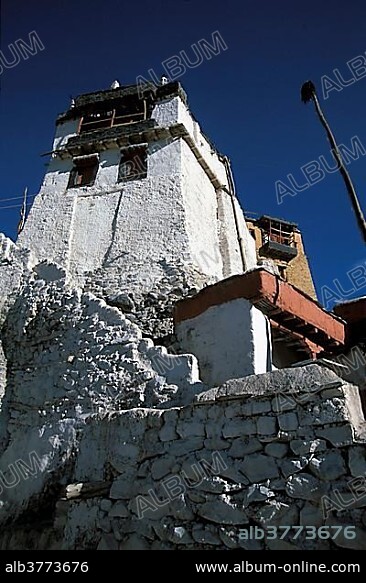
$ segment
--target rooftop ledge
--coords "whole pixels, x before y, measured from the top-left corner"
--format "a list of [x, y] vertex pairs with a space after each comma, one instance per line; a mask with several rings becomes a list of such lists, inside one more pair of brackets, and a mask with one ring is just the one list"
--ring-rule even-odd
[[112, 108], [121, 100], [128, 98], [136, 100], [146, 98], [151, 101], [155, 102], [179, 96], [187, 106], [187, 96], [181, 84], [177, 81], [173, 81], [164, 85], [154, 85], [154, 83], [140, 84], [119, 87], [115, 89], [109, 89], [83, 94], [76, 97], [74, 106], [58, 116], [56, 124], [63, 123], [70, 119], [76, 119], [88, 112], [93, 111], [99, 108]]
[[249, 271], [241, 275], [232, 276], [217, 283], [206, 287], [194, 296], [177, 302], [174, 313], [174, 320], [176, 324], [183, 321], [197, 317], [211, 307], [232, 301], [241, 298], [248, 300], [275, 323], [285, 327], [285, 328], [310, 340], [327, 351], [341, 350], [345, 343], [346, 324], [341, 318], [325, 310], [320, 304], [304, 293], [263, 268]]

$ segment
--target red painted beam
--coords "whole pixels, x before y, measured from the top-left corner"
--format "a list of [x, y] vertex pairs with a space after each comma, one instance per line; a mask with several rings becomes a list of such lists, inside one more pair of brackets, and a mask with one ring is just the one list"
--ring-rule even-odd
[[[324, 339], [328, 337], [331, 344], [338, 343], [343, 345], [345, 341], [345, 323], [338, 317], [325, 310], [314, 300], [293, 286], [283, 281], [278, 277], [264, 269], [257, 269], [250, 272], [228, 278], [203, 289], [195, 296], [177, 302], [174, 313], [174, 319], [176, 323], [193, 318], [206, 311], [209, 307], [222, 304], [239, 298], [243, 298], [248, 300], [259, 309], [274, 320], [281, 321], [282, 316], [294, 316], [293, 320], [286, 321], [286, 326], [289, 330], [294, 329], [299, 330], [299, 320], [304, 324], [304, 337], [314, 338], [314, 334], [320, 334]], [[329, 344], [325, 340], [321, 344]]]

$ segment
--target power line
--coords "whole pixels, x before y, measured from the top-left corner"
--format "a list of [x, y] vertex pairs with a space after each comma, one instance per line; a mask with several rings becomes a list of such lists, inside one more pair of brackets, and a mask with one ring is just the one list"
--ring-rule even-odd
[[[1, 202], [4, 202], [8, 200], [15, 200], [19, 198], [24, 198], [22, 197], [13, 197], [15, 198], [5, 199], [0, 199], [0, 210], [3, 210], [16, 208], [20, 208], [24, 205], [20, 204], [11, 205], [1, 206]], [[35, 198], [36, 195], [31, 195], [31, 196], [27, 198]], [[28, 208], [32, 203], [30, 202], [31, 203], [27, 203]]]
[[[19, 204], [19, 205], [0, 206], [0, 210], [10, 209], [15, 208], [20, 208], [24, 205]], [[31, 206], [31, 203], [28, 203], [27, 207]]]
[[[0, 203], [4, 202], [8, 202], [9, 201], [22, 199], [23, 201], [23, 196], [19, 196], [21, 197], [4, 198], [6, 199], [0, 198]], [[29, 198], [35, 197], [37, 195], [29, 195]]]

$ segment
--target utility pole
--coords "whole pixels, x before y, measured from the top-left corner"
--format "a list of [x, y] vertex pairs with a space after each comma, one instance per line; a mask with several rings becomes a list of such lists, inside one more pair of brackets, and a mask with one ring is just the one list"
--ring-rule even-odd
[[332, 148], [335, 158], [337, 162], [339, 171], [344, 181], [359, 228], [364, 241], [366, 244], [366, 222], [352, 182], [348, 172], [344, 165], [343, 160], [334, 136], [320, 106], [316, 93], [315, 85], [310, 81], [306, 81], [301, 88], [301, 98], [304, 103], [311, 101], [313, 101], [317, 115], [326, 132], [327, 136]]

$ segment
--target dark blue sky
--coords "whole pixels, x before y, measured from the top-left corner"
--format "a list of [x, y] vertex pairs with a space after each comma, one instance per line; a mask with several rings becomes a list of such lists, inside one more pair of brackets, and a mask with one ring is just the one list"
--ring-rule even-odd
[[[348, 2], [279, 0], [275, 1], [162, 0], [133, 2], [122, 0], [52, 0], [1, 0], [1, 50], [10, 62], [9, 44], [21, 39], [28, 41], [28, 34], [35, 30], [45, 48], [12, 68], [4, 69], [1, 75], [1, 145], [0, 230], [14, 239], [20, 209], [3, 209], [21, 201], [3, 201], [21, 195], [26, 185], [32, 195], [38, 191], [47, 160], [39, 155], [50, 150], [56, 114], [68, 108], [71, 95], [107, 88], [116, 77], [123, 84], [133, 84], [138, 75], [147, 76], [151, 67], [159, 77], [164, 72], [161, 63], [183, 50], [193, 59], [192, 44], [204, 39], [211, 41], [213, 31], [219, 31], [228, 48], [195, 68], [191, 68], [179, 79], [187, 92], [191, 109], [206, 133], [220, 151], [231, 159], [239, 197], [245, 211], [282, 217], [298, 223], [301, 228], [319, 296], [324, 299], [324, 285], [343, 298], [366, 294], [366, 264], [365, 249], [342, 181], [338, 173], [326, 174], [323, 179], [295, 196], [285, 196], [281, 205], [277, 203], [275, 183], [280, 180], [288, 184], [287, 174], [292, 174], [297, 183], [307, 184], [300, 168], [323, 155], [331, 164], [330, 148], [311, 104], [302, 105], [299, 95], [301, 84], [309, 78], [316, 84], [320, 101], [338, 141], [349, 147], [354, 136], [366, 147], [365, 113], [366, 76], [362, 77], [362, 68], [358, 68], [359, 80], [339, 91], [332, 90], [324, 101], [321, 80], [326, 75], [335, 80], [333, 70], [337, 68], [344, 78], [353, 80], [347, 62], [366, 52], [366, 6], [363, 0], [352, 0]], [[361, 155], [347, 166], [366, 212], [366, 155]]]

